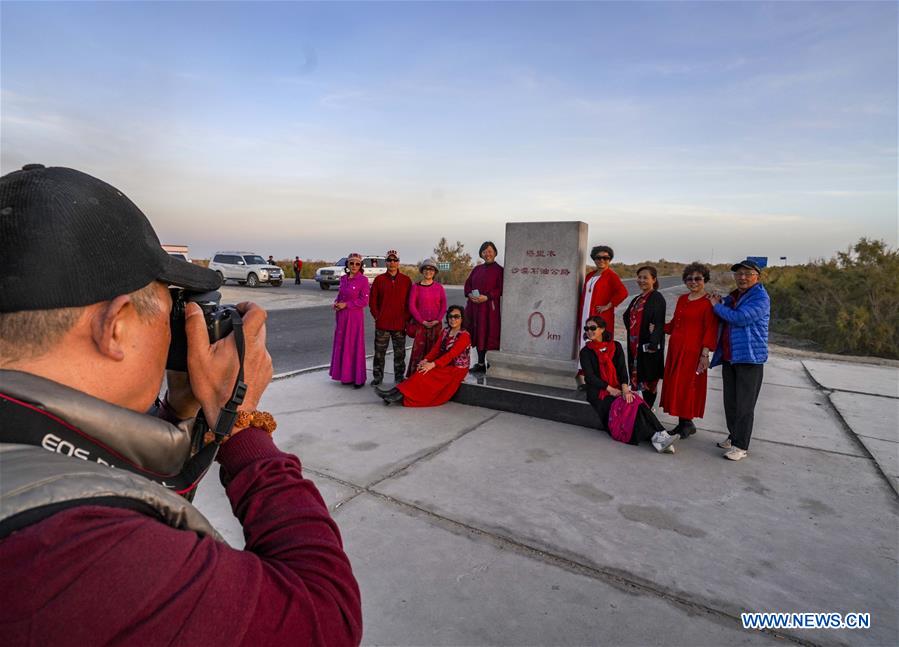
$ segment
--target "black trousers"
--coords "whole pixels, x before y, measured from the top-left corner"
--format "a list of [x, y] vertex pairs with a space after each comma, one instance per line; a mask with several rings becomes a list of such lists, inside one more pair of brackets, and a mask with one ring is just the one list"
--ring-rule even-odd
[[748, 449], [753, 428], [754, 416], [754, 410], [763, 381], [763, 364], [734, 364], [724, 361], [722, 365], [723, 395], [726, 422], [730, 438], [733, 445], [744, 450]]
[[398, 380], [404, 376], [406, 367], [405, 358], [406, 351], [405, 346], [406, 335], [404, 330], [394, 331], [375, 329], [375, 337], [373, 363], [373, 368], [372, 372], [374, 378], [383, 378], [386, 353], [389, 344], [392, 339], [393, 346], [394, 370], [395, 378]]

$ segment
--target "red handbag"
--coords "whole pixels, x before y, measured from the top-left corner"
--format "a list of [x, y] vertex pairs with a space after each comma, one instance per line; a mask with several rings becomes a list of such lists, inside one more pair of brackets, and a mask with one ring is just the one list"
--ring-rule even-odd
[[414, 339], [416, 336], [420, 328], [420, 325], [414, 318], [410, 317], [406, 324], [405, 328], [405, 332], [407, 336]]

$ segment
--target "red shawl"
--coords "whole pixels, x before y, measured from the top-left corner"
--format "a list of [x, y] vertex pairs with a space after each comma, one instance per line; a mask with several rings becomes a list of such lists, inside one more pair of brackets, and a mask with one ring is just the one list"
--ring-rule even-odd
[[[585, 345], [595, 352], [598, 361], [600, 378], [613, 388], [620, 389], [620, 384], [614, 364], [615, 341], [601, 342], [590, 341]], [[603, 399], [610, 394], [603, 388], [598, 394], [600, 399]]]

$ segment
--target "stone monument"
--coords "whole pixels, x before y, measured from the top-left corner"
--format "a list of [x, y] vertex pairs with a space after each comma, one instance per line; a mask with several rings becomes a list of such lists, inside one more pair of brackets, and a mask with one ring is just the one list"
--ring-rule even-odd
[[501, 342], [499, 351], [490, 351], [488, 378], [493, 377], [574, 390], [580, 335], [577, 311], [580, 292], [585, 276], [588, 227], [586, 223], [574, 221], [556, 222], [523, 222], [506, 224]]

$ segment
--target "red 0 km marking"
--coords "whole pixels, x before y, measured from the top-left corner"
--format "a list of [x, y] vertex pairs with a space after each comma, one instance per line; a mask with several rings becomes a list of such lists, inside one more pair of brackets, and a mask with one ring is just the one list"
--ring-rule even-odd
[[[529, 316], [528, 323], [528, 332], [534, 337], [541, 337], [545, 330], [545, 319], [541, 312], [534, 312]], [[536, 333], [534, 329], [534, 324], [535, 318], [539, 318], [539, 329]]]

